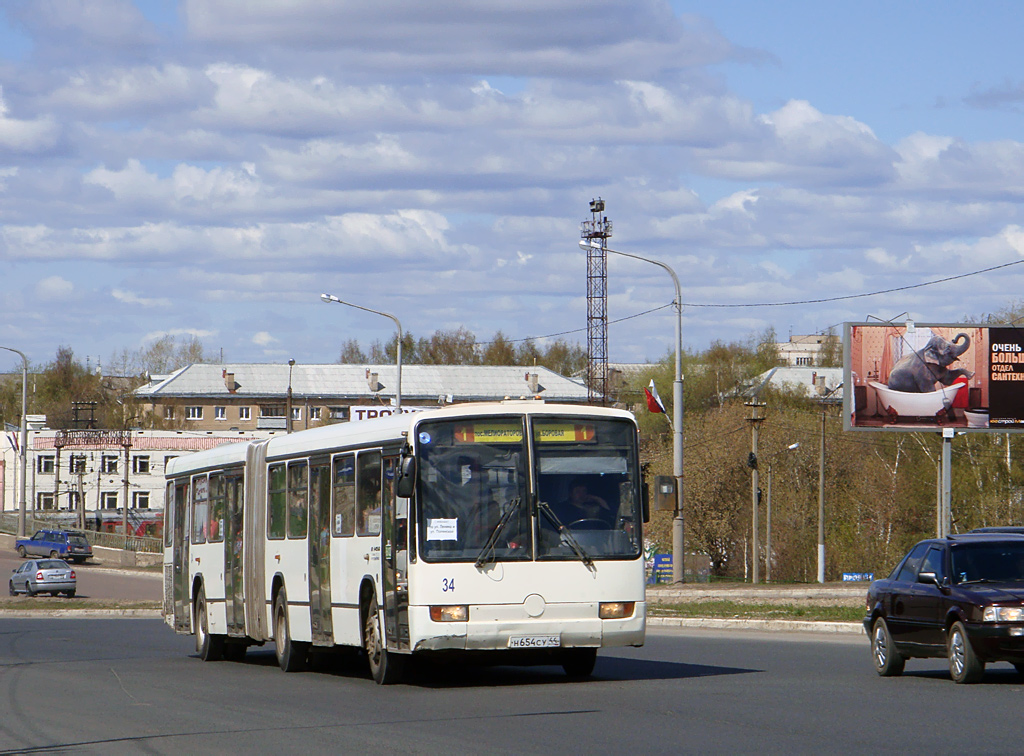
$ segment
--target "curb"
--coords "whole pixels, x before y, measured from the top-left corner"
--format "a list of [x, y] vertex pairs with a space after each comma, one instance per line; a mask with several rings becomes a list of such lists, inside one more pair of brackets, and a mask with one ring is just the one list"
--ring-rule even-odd
[[775, 632], [812, 632], [828, 634], [861, 635], [865, 632], [862, 623], [852, 622], [747, 619], [691, 618], [658, 617], [647, 616], [646, 620], [648, 627], [729, 630], [751, 630]]
[[[738, 630], [780, 632], [811, 632], [838, 635], [860, 635], [865, 632], [861, 623], [815, 621], [742, 619], [654, 617], [648, 616], [645, 623], [650, 627], [689, 629]], [[93, 609], [27, 610], [0, 610], [0, 619], [52, 618], [71, 619], [132, 618], [141, 619], [158, 619], [162, 617], [161, 609], [115, 609], [105, 610]]]

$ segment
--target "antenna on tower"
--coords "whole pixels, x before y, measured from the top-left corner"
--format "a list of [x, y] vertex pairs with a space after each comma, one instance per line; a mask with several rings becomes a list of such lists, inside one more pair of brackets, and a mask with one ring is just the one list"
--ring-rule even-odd
[[587, 309], [588, 399], [591, 404], [608, 404], [608, 360], [607, 267], [607, 240], [612, 234], [612, 222], [604, 216], [605, 202], [600, 197], [590, 202], [591, 220], [581, 222], [581, 238], [587, 241]]

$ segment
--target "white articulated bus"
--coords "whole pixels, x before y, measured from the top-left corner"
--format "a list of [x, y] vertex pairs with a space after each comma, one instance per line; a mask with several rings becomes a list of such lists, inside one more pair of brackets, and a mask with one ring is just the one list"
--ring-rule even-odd
[[640, 472], [636, 421], [627, 411], [520, 400], [455, 406], [367, 421], [337, 424], [182, 456], [168, 462], [164, 565], [164, 615], [176, 632], [195, 635], [198, 653], [205, 660], [242, 658], [248, 646], [273, 640], [279, 664], [286, 672], [303, 668], [310, 647], [364, 647], [376, 682], [396, 682], [409, 655], [491, 651], [510, 663], [559, 663], [573, 677], [591, 674], [599, 647], [643, 645], [645, 634], [645, 587], [642, 536], [648, 503]]

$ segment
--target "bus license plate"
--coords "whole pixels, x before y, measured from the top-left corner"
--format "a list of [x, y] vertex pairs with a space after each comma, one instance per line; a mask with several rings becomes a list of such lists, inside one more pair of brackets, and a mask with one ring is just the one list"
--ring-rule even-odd
[[541, 635], [539, 636], [513, 636], [509, 638], [508, 645], [509, 648], [555, 648], [560, 647], [560, 635]]

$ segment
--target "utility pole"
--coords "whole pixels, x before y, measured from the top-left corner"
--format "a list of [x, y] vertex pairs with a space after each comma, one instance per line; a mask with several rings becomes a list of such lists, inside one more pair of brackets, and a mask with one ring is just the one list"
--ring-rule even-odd
[[825, 446], [826, 406], [822, 400], [820, 451], [819, 480], [818, 522], [817, 579], [820, 584], [825, 583], [825, 524], [824, 520], [825, 482]]
[[748, 458], [748, 464], [752, 472], [752, 584], [758, 584], [760, 578], [759, 559], [759, 477], [757, 453], [758, 449], [759, 426], [765, 419], [759, 415], [759, 410], [767, 405], [759, 403], [755, 400], [745, 405], [751, 407], [752, 416], [749, 420], [752, 431], [752, 445], [750, 454]]

